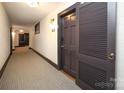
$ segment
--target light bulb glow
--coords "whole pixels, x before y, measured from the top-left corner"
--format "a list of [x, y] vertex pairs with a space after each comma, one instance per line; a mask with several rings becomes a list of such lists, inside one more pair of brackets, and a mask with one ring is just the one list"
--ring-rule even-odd
[[22, 29], [19, 30], [21, 34], [23, 32], [25, 31]]

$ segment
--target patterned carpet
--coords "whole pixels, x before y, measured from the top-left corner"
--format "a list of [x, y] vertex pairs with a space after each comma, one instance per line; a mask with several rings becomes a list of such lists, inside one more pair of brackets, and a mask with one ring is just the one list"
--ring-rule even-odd
[[0, 89], [3, 90], [79, 90], [80, 88], [76, 85], [74, 81], [61, 72], [57, 70], [52, 66], [48, 63], [42, 58], [32, 51], [26, 48], [20, 48], [22, 49], [17, 49], [13, 54], [10, 59], [8, 64], [5, 70], [1, 79], [0, 80]]

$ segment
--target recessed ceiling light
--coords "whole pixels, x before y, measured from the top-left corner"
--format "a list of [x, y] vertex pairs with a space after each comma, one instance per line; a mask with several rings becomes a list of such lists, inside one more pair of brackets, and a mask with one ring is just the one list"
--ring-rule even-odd
[[28, 0], [27, 3], [30, 7], [38, 7], [39, 4], [40, 3], [35, 0]]

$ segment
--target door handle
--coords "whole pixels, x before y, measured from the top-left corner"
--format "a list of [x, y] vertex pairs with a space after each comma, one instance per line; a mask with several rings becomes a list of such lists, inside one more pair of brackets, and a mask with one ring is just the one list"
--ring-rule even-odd
[[114, 59], [115, 54], [114, 53], [110, 53], [108, 56], [108, 59], [112, 60], [113, 59]]

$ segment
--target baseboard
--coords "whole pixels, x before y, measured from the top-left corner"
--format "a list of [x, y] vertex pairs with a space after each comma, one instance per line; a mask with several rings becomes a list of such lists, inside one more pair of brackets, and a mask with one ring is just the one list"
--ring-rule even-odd
[[30, 46], [29, 49], [33, 50]]
[[15, 46], [15, 48], [19, 47], [21, 46]]
[[3, 66], [0, 72], [0, 78], [1, 78], [6, 67], [11, 56], [11, 53], [10, 53]]
[[30, 47], [28, 48], [30, 49], [43, 58], [50, 64], [58, 70], [59, 70], [59, 67], [53, 62], [49, 59], [44, 56], [40, 53], [38, 52], [34, 49]]

